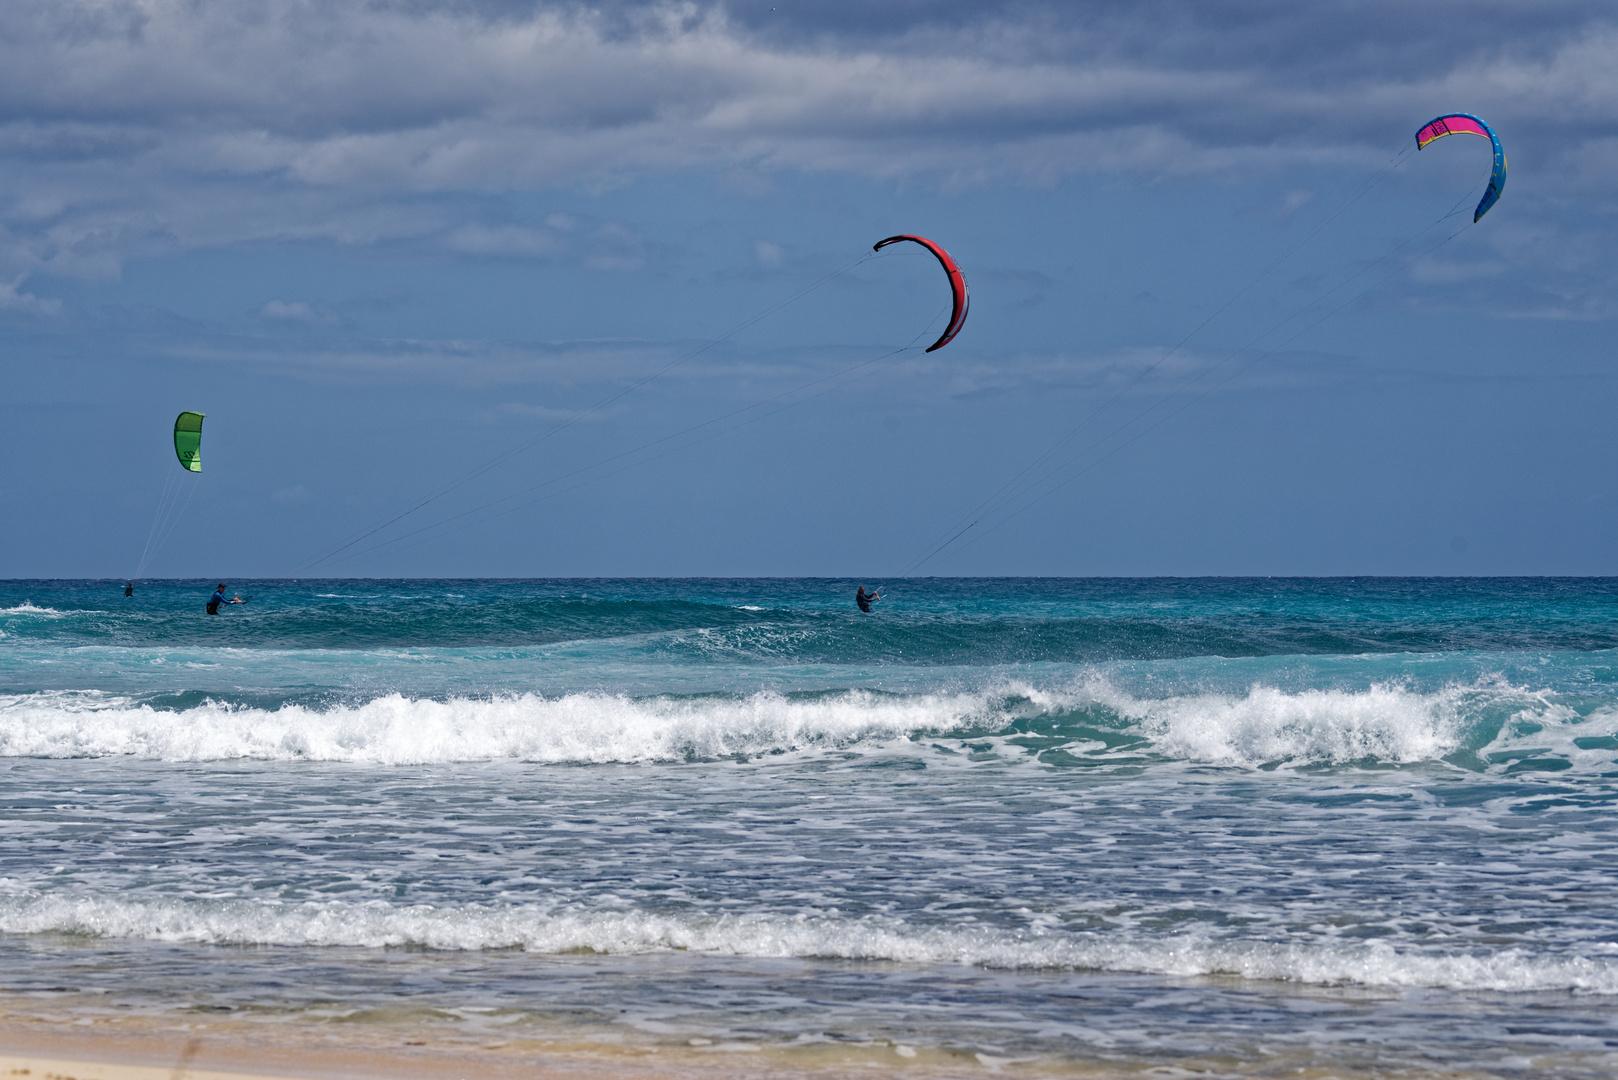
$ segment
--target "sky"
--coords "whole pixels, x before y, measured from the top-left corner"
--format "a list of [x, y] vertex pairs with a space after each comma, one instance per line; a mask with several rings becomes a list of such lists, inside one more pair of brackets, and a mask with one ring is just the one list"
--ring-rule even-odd
[[[1618, 574], [1618, 18], [1609, 2], [946, 1], [555, 4], [513, 0], [9, 0], [0, 24], [0, 577], [407, 577], [1069, 575]], [[1503, 139], [1511, 171], [1502, 200], [1472, 225], [1490, 163], [1487, 143], [1463, 134], [1415, 151], [1415, 129], [1449, 111], [1481, 115]], [[930, 236], [957, 258], [971, 287], [971, 313], [954, 343], [926, 353], [948, 315], [945, 274], [917, 245], [870, 248], [894, 233]], [[170, 429], [182, 409], [206, 412], [200, 476], [178, 469]]]

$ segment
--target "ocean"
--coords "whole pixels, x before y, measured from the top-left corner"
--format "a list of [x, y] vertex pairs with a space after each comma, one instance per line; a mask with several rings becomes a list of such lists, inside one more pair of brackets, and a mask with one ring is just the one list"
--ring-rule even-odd
[[854, 608], [855, 580], [349, 580], [229, 582], [251, 602], [205, 615], [214, 580], [148, 582], [0, 582], [0, 1012], [81, 1022], [332, 1032], [383, 1043], [546, 1044], [713, 1055], [713, 1061], [848, 1062], [880, 1069], [1229, 1075], [1608, 1077], [1618, 1070], [1618, 582], [1602, 579], [936, 579], [899, 581], [870, 616]]

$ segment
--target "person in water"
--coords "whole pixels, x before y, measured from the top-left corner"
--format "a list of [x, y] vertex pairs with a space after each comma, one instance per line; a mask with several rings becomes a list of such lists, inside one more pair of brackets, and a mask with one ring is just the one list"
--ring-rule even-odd
[[871, 604], [881, 599], [879, 593], [874, 590], [868, 594], [863, 585], [858, 588], [856, 596], [856, 602], [860, 610], [867, 613], [872, 611]]
[[207, 613], [211, 615], [218, 614], [221, 605], [245, 603], [239, 595], [227, 600], [224, 595], [225, 583], [219, 583], [215, 593], [207, 603]]
[[124, 594], [125, 597], [133, 597], [133, 583], [129, 582], [126, 586]]

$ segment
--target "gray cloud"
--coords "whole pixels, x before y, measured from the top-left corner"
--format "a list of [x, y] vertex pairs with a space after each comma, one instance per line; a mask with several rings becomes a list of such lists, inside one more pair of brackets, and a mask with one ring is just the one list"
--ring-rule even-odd
[[[1510, 137], [1514, 166], [1539, 173], [1535, 198], [1612, 200], [1610, 178], [1618, 164], [1618, 28], [1605, 5], [1584, 2], [1278, 3], [856, 3], [698, 5], [692, 3], [565, 5], [480, 0], [318, 4], [307, 0], [16, 0], [0, 9], [0, 225], [0, 277], [15, 308], [31, 272], [106, 277], [133, 254], [244, 241], [318, 239], [354, 244], [410, 239], [465, 254], [539, 258], [562, 252], [561, 229], [481, 223], [434, 195], [613, 183], [666, 170], [823, 170], [957, 186], [996, 182], [1042, 184], [1085, 171], [1242, 176], [1303, 164], [1379, 162], [1428, 116], [1460, 107], [1486, 115]], [[644, 257], [626, 241], [610, 257], [615, 267], [637, 267]]]

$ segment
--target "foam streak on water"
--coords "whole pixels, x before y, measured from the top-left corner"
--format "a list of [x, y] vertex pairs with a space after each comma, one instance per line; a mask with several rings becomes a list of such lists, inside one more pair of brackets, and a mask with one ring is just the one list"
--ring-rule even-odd
[[1618, 588], [1603, 582], [941, 582], [908, 584], [879, 616], [860, 616], [841, 582], [239, 582], [255, 601], [217, 618], [200, 613], [212, 583], [141, 584], [130, 601], [108, 582], [0, 584], [0, 942], [13, 993], [43, 995], [62, 1009], [128, 1008], [160, 1015], [198, 1003], [316, 1018], [332, 999], [364, 999], [379, 1017], [393, 1001], [375, 965], [409, 965], [412, 1003], [462, 1017], [490, 1007], [525, 1024], [600, 1024], [644, 1039], [885, 1040], [948, 1052], [1146, 1067], [1248, 1058], [1375, 1071], [1417, 1059], [1440, 1067], [1584, 1077], [1611, 1071], [1618, 978]]

